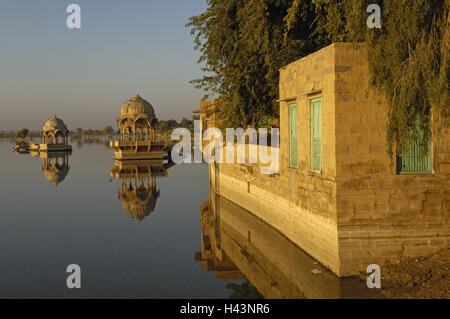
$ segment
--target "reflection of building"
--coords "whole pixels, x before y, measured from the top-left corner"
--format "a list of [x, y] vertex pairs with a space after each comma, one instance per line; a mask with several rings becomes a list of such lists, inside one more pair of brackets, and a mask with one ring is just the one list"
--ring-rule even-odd
[[208, 271], [213, 271], [217, 280], [228, 279], [240, 279], [244, 278], [243, 274], [229, 258], [224, 254], [220, 248], [220, 238], [218, 233], [215, 232], [220, 230], [216, 227], [215, 228], [218, 216], [216, 216], [214, 211], [210, 209], [207, 201], [201, 205], [201, 251], [196, 253], [195, 260], [201, 262], [203, 270]]
[[69, 156], [70, 152], [51, 152], [47, 153], [45, 152], [38, 155], [43, 159], [43, 163], [42, 170], [44, 174], [48, 181], [56, 186], [64, 180], [68, 173], [70, 169], [69, 164]]
[[266, 298], [364, 298], [377, 297], [376, 291], [367, 289], [366, 283], [356, 278], [340, 279], [335, 275], [317, 262], [275, 229], [239, 206], [223, 197], [216, 194], [213, 185], [210, 189], [210, 199], [201, 205], [201, 233], [202, 237], [201, 252], [196, 253], [196, 260], [201, 261], [204, 270], [214, 271], [217, 279], [225, 278], [230, 279], [245, 278]]
[[121, 141], [111, 141], [109, 146], [113, 149], [115, 154], [114, 158], [119, 160], [132, 159], [162, 159], [164, 156], [164, 149], [168, 146], [161, 142], [155, 140], [155, 131], [158, 120], [155, 116], [154, 110], [151, 104], [137, 95], [122, 105], [120, 116], [117, 120], [117, 124], [120, 129]]
[[55, 114], [45, 123], [43, 129], [41, 130], [42, 144], [35, 144], [31, 145], [30, 149], [34, 151], [46, 152], [63, 151], [69, 151], [73, 149], [69, 144], [69, 131], [63, 120], [57, 118]]
[[152, 213], [156, 207], [156, 203], [160, 193], [156, 185], [156, 177], [167, 176], [167, 169], [162, 165], [162, 161], [138, 160], [135, 161], [129, 160], [127, 161], [116, 161], [114, 166], [111, 170], [111, 177], [122, 180], [122, 183], [118, 195], [122, 203], [123, 210], [130, 216], [139, 222]]

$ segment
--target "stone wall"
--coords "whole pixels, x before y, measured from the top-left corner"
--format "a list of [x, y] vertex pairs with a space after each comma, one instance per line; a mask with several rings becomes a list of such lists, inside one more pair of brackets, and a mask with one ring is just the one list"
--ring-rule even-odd
[[364, 270], [371, 263], [383, 264], [397, 261], [401, 255], [418, 256], [430, 254], [439, 249], [450, 246], [450, 232], [449, 221], [450, 211], [450, 171], [448, 167], [450, 160], [450, 134], [445, 132], [433, 135], [433, 174], [397, 175], [394, 160], [392, 166], [385, 147], [385, 137], [388, 107], [386, 103], [369, 88], [369, 73], [366, 48], [362, 45], [356, 50], [351, 44], [334, 44], [336, 60], [335, 77], [336, 156], [337, 199], [340, 272], [344, 274], [354, 273], [354, 269]]
[[[219, 220], [213, 224], [220, 228], [210, 233], [219, 231], [220, 239], [220, 250], [234, 262], [238, 268], [265, 298], [334, 298], [364, 298], [374, 297], [375, 291], [367, 289], [365, 283], [358, 280], [342, 280], [316, 262], [279, 232], [272, 227], [223, 197], [217, 196], [212, 191], [210, 200], [218, 202], [216, 216]], [[321, 271], [320, 275], [315, 274], [312, 270]]]
[[239, 205], [284, 234], [288, 238], [326, 266], [336, 272], [338, 271], [338, 253], [337, 230], [335, 207], [335, 189], [334, 184], [305, 174], [299, 170], [295, 171], [280, 170], [279, 174], [271, 175], [260, 174], [259, 165], [231, 164], [210, 164], [210, 180], [221, 196]]

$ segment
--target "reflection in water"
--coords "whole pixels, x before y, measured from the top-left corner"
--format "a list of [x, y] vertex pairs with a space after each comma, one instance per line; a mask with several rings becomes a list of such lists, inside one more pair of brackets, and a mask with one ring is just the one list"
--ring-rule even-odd
[[66, 178], [70, 169], [69, 162], [69, 157], [71, 154], [71, 152], [30, 152], [31, 155], [35, 157], [39, 157], [43, 159], [42, 171], [49, 182], [57, 186]]
[[340, 279], [295, 245], [279, 232], [247, 211], [228, 200], [216, 194], [211, 185], [210, 194], [210, 199], [201, 205], [201, 252], [196, 253], [196, 260], [201, 261], [204, 270], [214, 271], [217, 279], [229, 278], [230, 279], [245, 278], [249, 281], [240, 285], [226, 286], [233, 291], [230, 297], [249, 298], [255, 298], [261, 295], [267, 298], [287, 298], [291, 299], [308, 298], [377, 298], [376, 292], [367, 288], [366, 284], [357, 278], [350, 278]]
[[114, 167], [110, 170], [111, 177], [122, 181], [121, 188], [117, 194], [122, 203], [123, 210], [131, 217], [140, 222], [154, 211], [160, 193], [156, 185], [156, 177], [163, 177], [168, 175], [167, 170], [162, 161], [140, 160], [131, 160], [127, 161], [116, 161]]
[[102, 145], [106, 148], [110, 149], [109, 144], [109, 142], [112, 137], [113, 136], [101, 136], [97, 137], [93, 136], [89, 136], [85, 137], [73, 137], [71, 138], [71, 142], [77, 146], [77, 148], [83, 148], [84, 145]]

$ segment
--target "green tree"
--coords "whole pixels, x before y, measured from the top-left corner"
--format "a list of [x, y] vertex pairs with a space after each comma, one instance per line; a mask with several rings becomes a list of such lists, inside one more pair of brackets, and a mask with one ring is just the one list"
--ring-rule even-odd
[[167, 121], [163, 120], [162, 120], [160, 121], [159, 121], [157, 125], [157, 129], [162, 132], [167, 131], [168, 129]]
[[24, 128], [20, 130], [15, 133], [15, 138], [20, 138], [24, 139], [24, 138], [28, 137], [30, 131], [29, 130], [29, 129]]
[[[332, 41], [367, 42], [369, 53], [369, 65], [372, 85], [387, 99], [389, 106], [387, 134], [388, 153], [392, 156], [394, 144], [399, 151], [421, 132], [421, 143], [426, 151], [432, 133], [432, 115], [438, 131], [450, 125], [449, 76], [450, 30], [449, 26], [450, 20], [449, 10], [450, 0], [377, 0], [382, 10], [382, 22], [381, 29], [369, 29], [366, 24], [367, 17], [366, 8], [373, 0], [314, 0], [322, 23], [320, 32]], [[415, 128], [419, 122], [420, 130]]]
[[178, 127], [178, 122], [175, 120], [170, 119], [170, 120], [167, 121], [167, 124], [168, 130], [171, 130]]
[[107, 135], [109, 134], [109, 135], [114, 133], [114, 128], [113, 130], [112, 126], [108, 126], [110, 125], [104, 127], [106, 128], [103, 129], [103, 133]]
[[252, 126], [257, 127], [270, 126], [270, 117], [278, 117], [279, 107], [277, 101], [278, 95], [279, 69], [289, 63], [315, 51], [323, 45], [326, 38], [315, 32], [316, 26], [316, 7], [308, 0], [256, 0], [252, 1], [236, 0], [207, 0], [207, 10], [202, 14], [192, 17], [187, 25], [195, 37], [195, 48], [201, 52], [199, 63], [204, 65], [203, 71], [207, 74], [200, 79], [191, 81], [196, 87], [205, 90], [210, 95], [221, 97], [225, 103], [221, 113], [226, 125], [247, 127]]
[[188, 129], [190, 128], [192, 124], [192, 120], [189, 120], [185, 118], [183, 118], [180, 123], [180, 126], [184, 128], [188, 128]]

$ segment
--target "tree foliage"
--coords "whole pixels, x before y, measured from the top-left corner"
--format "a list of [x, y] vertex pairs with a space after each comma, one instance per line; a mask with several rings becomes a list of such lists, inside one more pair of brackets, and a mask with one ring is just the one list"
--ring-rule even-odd
[[449, 22], [449, 0], [379, 0], [375, 2], [382, 8], [382, 29], [369, 29], [366, 22], [369, 15], [366, 11], [371, 0], [207, 0], [207, 11], [191, 18], [188, 25], [195, 36], [195, 44], [201, 55], [199, 60], [204, 66], [203, 70], [206, 74], [203, 78], [193, 81], [195, 86], [223, 99], [226, 103], [222, 113], [227, 125], [240, 126], [267, 126], [271, 117], [278, 117], [278, 69], [332, 42], [367, 42], [369, 53], [369, 65], [372, 85], [389, 103], [387, 138], [388, 152], [392, 155], [394, 144], [399, 150], [418, 137], [416, 127], [419, 123], [422, 134], [421, 142], [425, 150], [432, 134], [432, 119], [437, 129], [450, 126], [449, 96], [448, 92], [450, 39]]
[[24, 128], [20, 130], [15, 133], [15, 138], [20, 138], [24, 139], [24, 138], [28, 137], [30, 131], [29, 130], [29, 129]]
[[321, 17], [320, 32], [334, 41], [360, 42], [364, 41], [368, 43], [371, 84], [389, 102], [388, 124], [386, 133], [388, 152], [392, 156], [394, 147], [399, 151], [413, 140], [419, 138], [424, 150], [426, 150], [432, 135], [432, 123], [437, 132], [450, 124], [450, 106], [448, 85], [449, 81], [449, 55], [450, 49], [449, 10], [450, 0], [378, 0], [377, 3], [382, 9], [381, 29], [369, 29], [366, 23], [368, 15], [366, 8], [373, 0], [314, 0]]
[[107, 135], [109, 134], [113, 134], [114, 132], [114, 128], [113, 130], [112, 126], [108, 125], [104, 127], [103, 132], [103, 133]]
[[190, 119], [184, 118], [179, 123], [175, 120], [171, 119], [167, 120], [163, 120], [159, 121], [157, 126], [157, 130], [162, 133], [165, 132], [171, 132], [173, 129], [178, 128], [185, 128], [191, 131], [195, 130], [194, 129], [194, 120], [198, 120], [198, 116], [194, 116], [191, 121]]
[[210, 95], [219, 96], [225, 103], [221, 113], [226, 125], [239, 126], [265, 127], [270, 126], [271, 118], [278, 117], [278, 93], [279, 69], [285, 65], [314, 51], [321, 47], [321, 38], [315, 36], [315, 7], [310, 1], [302, 0], [207, 0], [207, 10], [202, 14], [192, 17], [187, 25], [195, 37], [196, 48], [202, 53], [198, 62], [204, 65], [203, 71], [207, 74], [202, 78], [192, 81], [197, 88], [204, 89]]

